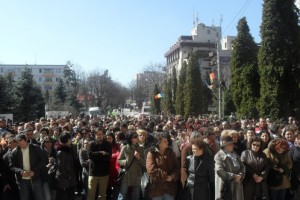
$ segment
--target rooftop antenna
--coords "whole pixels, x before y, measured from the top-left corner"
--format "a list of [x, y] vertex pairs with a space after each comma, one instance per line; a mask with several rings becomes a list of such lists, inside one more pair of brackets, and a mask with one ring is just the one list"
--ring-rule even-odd
[[212, 20], [212, 25], [214, 28], [214, 20]]
[[196, 25], [198, 25], [199, 21], [198, 15], [198, 11], [196, 14]]
[[220, 28], [222, 25], [223, 19], [223, 15], [221, 13], [220, 18]]
[[193, 11], [193, 27], [196, 27], [195, 16], [195, 11]]

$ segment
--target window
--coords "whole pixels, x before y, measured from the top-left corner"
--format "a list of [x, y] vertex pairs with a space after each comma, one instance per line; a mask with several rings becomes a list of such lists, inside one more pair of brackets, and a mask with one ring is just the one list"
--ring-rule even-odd
[[47, 90], [52, 90], [52, 86], [44, 86], [44, 89]]
[[226, 42], [224, 44], [226, 50], [227, 46], [227, 43]]
[[52, 78], [45, 78], [45, 82], [52, 82]]
[[210, 34], [211, 32], [211, 30], [207, 30], [207, 34]]
[[1, 67], [0, 72], [3, 73], [3, 68], [2, 69]]
[[61, 69], [56, 69], [56, 71], [55, 69], [56, 73], [61, 73]]
[[43, 70], [45, 71], [43, 72], [48, 73], [53, 73], [53, 69], [47, 68]]
[[42, 69], [39, 69], [39, 73], [42, 73]]
[[61, 78], [56, 78], [56, 82], [59, 82], [59, 79]]
[[42, 78], [40, 76], [39, 81], [40, 82], [42, 82]]

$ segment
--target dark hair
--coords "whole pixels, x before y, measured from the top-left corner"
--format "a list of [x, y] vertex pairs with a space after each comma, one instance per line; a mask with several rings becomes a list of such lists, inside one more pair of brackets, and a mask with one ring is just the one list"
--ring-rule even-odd
[[171, 146], [170, 145], [169, 139], [170, 137], [167, 132], [163, 132], [161, 133], [157, 133], [155, 136], [156, 142], [157, 140], [155, 147], [158, 148], [159, 148], [159, 144], [160, 144], [162, 139], [165, 138], [167, 139], [169, 144], [167, 145]]
[[46, 127], [44, 127], [40, 129], [40, 132], [44, 131], [48, 132], [45, 134], [49, 135], [49, 129]]
[[208, 137], [215, 134], [213, 127], [209, 127], [205, 129], [204, 133], [205, 137]]
[[136, 131], [132, 131], [134, 132], [129, 132], [127, 139], [127, 143], [130, 145], [132, 144], [132, 140], [131, 142], [132, 138], [138, 137], [138, 135]]
[[103, 133], [104, 134], [105, 134], [105, 130], [101, 127], [96, 127], [94, 131], [94, 132], [98, 132], [102, 131]]
[[195, 138], [190, 141], [191, 145], [196, 145], [198, 148], [203, 150], [203, 153], [206, 153], [207, 151], [207, 144], [200, 138]]
[[17, 137], [15, 138], [17, 142], [21, 141], [22, 140], [27, 141], [27, 138], [25, 134], [23, 133], [21, 133], [15, 136]]
[[112, 143], [112, 145], [115, 145], [116, 143], [115, 134], [112, 132], [110, 132], [105, 135], [107, 136], [111, 136], [113, 138]]
[[261, 143], [260, 144], [259, 152], [262, 152], [263, 150], [263, 145], [264, 143], [260, 137], [254, 136], [256, 137], [251, 138], [249, 144], [248, 145], [248, 149], [251, 149], [252, 143], [257, 142]]
[[60, 138], [59, 138], [61, 143], [64, 144], [66, 144], [68, 141], [69, 140], [71, 139], [71, 135], [67, 132], [63, 132], [60, 136]]
[[53, 144], [52, 140], [50, 136], [45, 136], [42, 141], [41, 143], [41, 147], [44, 147], [45, 141], [49, 141], [48, 140], [52, 143], [53, 146]]

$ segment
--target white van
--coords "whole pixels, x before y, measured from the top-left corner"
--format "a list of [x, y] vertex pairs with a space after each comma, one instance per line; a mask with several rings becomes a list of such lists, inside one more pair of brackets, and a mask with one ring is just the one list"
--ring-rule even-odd
[[141, 112], [142, 114], [149, 115], [151, 114], [151, 107], [147, 105], [143, 105]]
[[88, 111], [88, 113], [90, 116], [91, 118], [93, 115], [97, 115], [99, 117], [101, 115], [101, 111], [99, 107], [90, 107]]

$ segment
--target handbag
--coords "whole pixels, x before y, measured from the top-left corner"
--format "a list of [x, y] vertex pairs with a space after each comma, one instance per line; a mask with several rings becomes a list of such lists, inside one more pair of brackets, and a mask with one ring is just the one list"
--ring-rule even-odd
[[120, 170], [115, 182], [116, 184], [113, 186], [112, 191], [111, 199], [113, 200], [117, 200], [118, 198], [119, 193], [121, 188], [122, 179], [124, 178], [125, 174], [127, 174], [128, 171], [132, 165], [134, 160], [135, 160], [135, 157], [134, 157], [127, 168], [126, 169], [122, 168]]
[[141, 178], [141, 189], [143, 196], [143, 197], [147, 197], [148, 195], [148, 191], [150, 187], [150, 178], [146, 172], [144, 172], [142, 177]]
[[272, 187], [276, 187], [282, 184], [283, 180], [283, 174], [279, 172], [279, 171], [272, 168], [271, 168], [268, 174], [267, 180], [267, 184]]
[[135, 159], [135, 157], [134, 157], [127, 168], [126, 169], [122, 168], [120, 170], [117, 178], [116, 179], [116, 183], [119, 184], [120, 184], [122, 180], [127, 173], [130, 168], [132, 165]]

